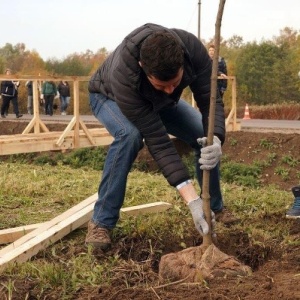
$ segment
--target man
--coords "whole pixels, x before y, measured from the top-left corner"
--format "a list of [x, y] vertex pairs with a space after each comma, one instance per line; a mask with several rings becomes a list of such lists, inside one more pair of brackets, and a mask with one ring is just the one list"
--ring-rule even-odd
[[60, 104], [61, 115], [66, 115], [67, 113], [67, 109], [69, 105], [70, 101], [70, 87], [68, 82], [66, 81], [62, 81], [58, 84], [57, 89], [59, 94], [60, 102], [61, 106]]
[[45, 103], [45, 114], [48, 115], [52, 116], [53, 114], [53, 109], [55, 109], [54, 104], [54, 99], [57, 94], [57, 88], [54, 82], [52, 81], [46, 81], [43, 83], [42, 90], [42, 99], [44, 99]]
[[[23, 116], [23, 115], [19, 113], [18, 100], [18, 88], [20, 84], [19, 81], [14, 81], [9, 80], [5, 81], [1, 81], [1, 90], [2, 102], [3, 100], [1, 107], [1, 117], [5, 119], [8, 112], [10, 101], [12, 101], [14, 110], [15, 115], [16, 113], [16, 118], [19, 118]], [[11, 71], [10, 69], [6, 69], [5, 74], [7, 75], [11, 75]]]
[[[205, 147], [207, 133], [210, 98], [210, 82], [212, 65], [206, 49], [200, 41], [193, 35], [183, 30], [175, 29], [169, 29], [153, 24], [146, 24], [131, 32], [100, 67], [92, 77], [89, 84], [90, 100], [91, 109], [96, 117], [107, 129], [114, 139], [108, 151], [98, 192], [98, 199], [95, 204], [93, 215], [88, 227], [86, 243], [105, 250], [111, 246], [110, 232], [116, 225], [119, 218], [119, 213], [124, 201], [127, 176], [138, 153], [142, 149], [144, 140], [152, 156], [158, 165], [169, 184], [177, 188], [181, 196], [190, 209], [197, 230], [202, 234], [208, 234], [208, 225], [204, 218], [201, 199], [194, 188], [189, 175], [168, 134], [170, 134], [188, 143], [195, 150], [197, 178], [201, 187], [202, 181], [203, 169], [210, 170], [210, 185], [211, 207], [214, 212], [221, 212], [223, 208], [223, 202], [220, 188], [218, 163], [221, 155], [221, 144], [225, 139], [225, 123], [223, 102], [221, 98], [217, 96], [213, 145]], [[182, 91], [186, 86], [190, 87], [201, 113], [186, 102], [180, 99]]]
[[27, 108], [28, 114], [32, 115], [33, 113], [33, 82], [31, 81], [27, 81], [25, 85], [27, 89]]
[[[227, 77], [227, 68], [225, 60], [223, 57], [219, 56], [218, 61], [218, 76], [225, 78]], [[224, 92], [226, 91], [227, 87], [227, 79], [218, 79], [217, 84], [219, 92], [222, 98], [223, 98]], [[208, 52], [211, 59], [212, 61], [214, 56], [215, 50], [215, 46], [210, 44]]]

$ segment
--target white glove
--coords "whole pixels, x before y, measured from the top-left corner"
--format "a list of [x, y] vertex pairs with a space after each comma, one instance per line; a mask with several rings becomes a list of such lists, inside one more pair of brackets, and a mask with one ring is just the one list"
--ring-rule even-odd
[[[196, 229], [198, 230], [201, 235], [207, 235], [209, 231], [209, 227], [207, 222], [206, 222], [203, 210], [203, 201], [200, 197], [188, 203], [188, 205], [192, 215]], [[211, 211], [211, 216], [212, 232], [214, 232], [215, 223], [216, 223], [215, 219], [215, 215], [213, 211]]]
[[207, 146], [207, 137], [205, 137], [197, 139], [197, 141], [201, 146], [202, 144], [201, 155], [199, 160], [200, 166], [201, 164], [200, 169], [205, 170], [210, 170], [214, 168], [218, 163], [221, 157], [222, 153], [221, 146], [221, 142], [217, 136], [213, 136], [213, 145]]

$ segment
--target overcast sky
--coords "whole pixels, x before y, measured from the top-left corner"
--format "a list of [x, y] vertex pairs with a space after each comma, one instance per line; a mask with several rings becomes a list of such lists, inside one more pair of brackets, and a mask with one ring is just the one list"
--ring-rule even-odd
[[[103, 47], [110, 51], [114, 49], [128, 33], [137, 27], [149, 22], [160, 24], [167, 27], [175, 27], [187, 30], [198, 36], [198, 3], [201, 2], [200, 27], [201, 38], [208, 40], [214, 36], [216, 17], [220, 0], [7, 0], [0, 1], [0, 48], [7, 43], [15, 44], [24, 42], [27, 50], [36, 50], [44, 60], [51, 58], [63, 59], [70, 54], [84, 52], [88, 49], [94, 52]], [[242, 36], [245, 42], [250, 41], [255, 41], [259, 42], [263, 39], [269, 39], [280, 34], [280, 30], [287, 26], [300, 31], [300, 0], [226, 0], [222, 24], [221, 35], [225, 40], [235, 35]]]

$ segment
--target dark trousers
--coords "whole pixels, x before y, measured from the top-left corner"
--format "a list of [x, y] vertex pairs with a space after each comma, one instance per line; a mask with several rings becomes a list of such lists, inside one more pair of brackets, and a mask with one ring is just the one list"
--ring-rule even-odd
[[18, 102], [18, 98], [17, 96], [13, 97], [7, 96], [2, 95], [2, 102], [3, 100], [1, 107], [1, 115], [5, 115], [8, 111], [10, 101], [12, 102], [14, 110], [14, 112], [16, 115], [17, 117], [19, 114]]
[[54, 95], [44, 95], [45, 107], [45, 114], [48, 115], [52, 116], [53, 114], [53, 109]]

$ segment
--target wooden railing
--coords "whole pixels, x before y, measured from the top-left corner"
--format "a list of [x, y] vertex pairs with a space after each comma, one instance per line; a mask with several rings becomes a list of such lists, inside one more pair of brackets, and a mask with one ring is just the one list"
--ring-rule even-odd
[[[6, 155], [20, 153], [59, 150], [64, 150], [87, 147], [110, 145], [113, 139], [105, 128], [98, 128], [88, 129], [80, 117], [79, 102], [79, 83], [89, 81], [90, 77], [70, 76], [59, 77], [45, 76], [28, 76], [6, 75], [1, 75], [0, 81], [7, 80], [26, 81], [31, 80], [33, 83], [33, 117], [22, 133], [22, 134], [0, 136], [0, 155]], [[66, 127], [63, 132], [50, 132], [46, 125], [40, 117], [39, 92], [39, 87], [43, 81], [52, 81], [57, 82], [62, 81], [73, 82], [73, 103], [74, 107], [73, 116], [71, 120]], [[236, 118], [236, 80], [234, 76], [228, 76], [227, 79], [232, 81], [232, 108], [226, 120], [226, 129], [235, 131], [240, 129]]]
[[231, 105], [231, 109], [227, 117], [225, 123], [227, 132], [228, 131], [236, 131], [240, 130], [240, 124], [241, 123], [237, 122], [237, 100], [236, 77], [234, 76], [227, 76], [227, 79], [231, 81], [232, 93]]
[[[33, 83], [33, 117], [22, 133], [23, 134], [0, 136], [0, 155], [4, 155], [18, 153], [57, 150], [62, 150], [111, 144], [112, 138], [104, 128], [100, 128], [88, 129], [87, 127], [80, 117], [79, 108], [79, 82], [87, 82], [91, 77], [69, 76], [60, 77], [44, 76], [28, 76], [2, 75], [0, 77], [0, 81], [8, 80], [21, 81], [26, 81], [31, 80]], [[63, 80], [73, 83], [73, 103], [74, 107], [73, 116], [71, 120], [63, 132], [50, 132], [40, 116], [39, 93], [39, 86], [45, 81], [51, 81], [58, 82]]]

